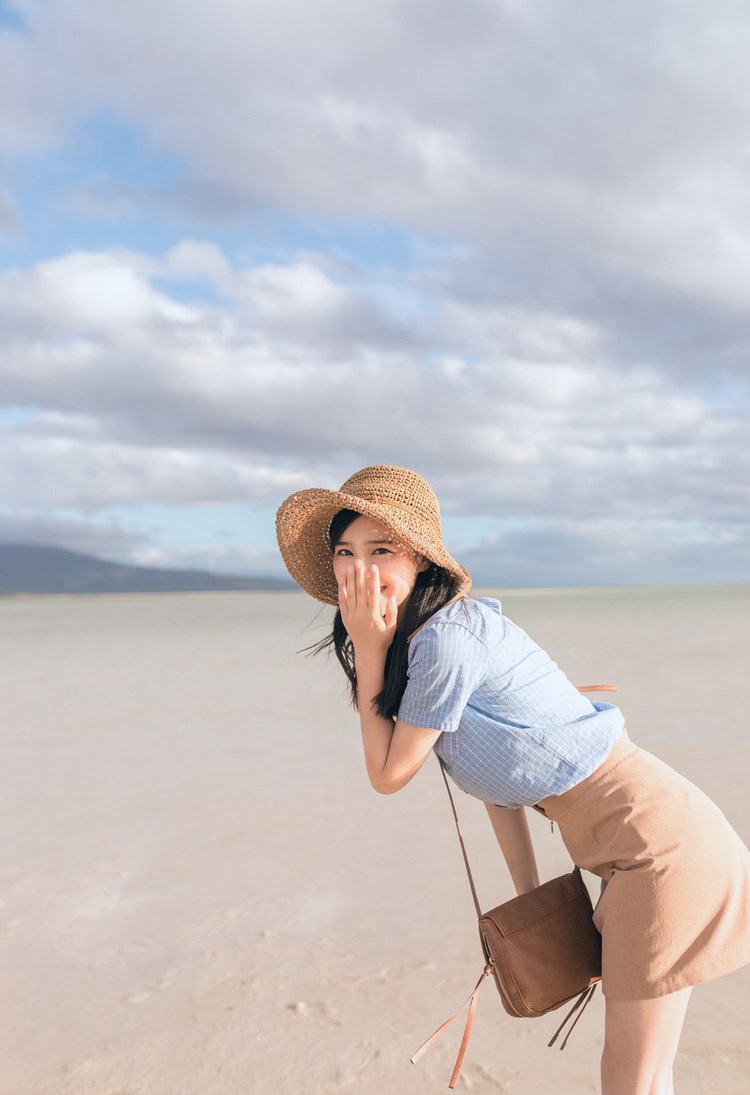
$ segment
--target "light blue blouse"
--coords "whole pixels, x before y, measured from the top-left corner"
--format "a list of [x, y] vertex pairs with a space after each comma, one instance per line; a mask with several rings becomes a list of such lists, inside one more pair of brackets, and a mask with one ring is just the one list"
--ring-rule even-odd
[[408, 681], [398, 712], [400, 720], [414, 726], [442, 731], [434, 748], [454, 782], [466, 792], [482, 800], [505, 806], [533, 805], [542, 798], [569, 790], [603, 763], [625, 723], [619, 708], [607, 703], [593, 703], [577, 690], [552, 660], [525, 632], [502, 615], [500, 602], [490, 598], [464, 598], [437, 611], [411, 639], [408, 663]]

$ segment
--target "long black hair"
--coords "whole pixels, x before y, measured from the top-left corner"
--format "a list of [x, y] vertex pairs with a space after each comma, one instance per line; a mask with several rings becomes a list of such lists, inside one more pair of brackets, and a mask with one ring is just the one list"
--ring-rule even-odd
[[[396, 717], [407, 682], [408, 654], [408, 638], [436, 612], [456, 596], [461, 588], [459, 580], [443, 568], [433, 563], [425, 570], [417, 574], [415, 584], [404, 609], [386, 658], [383, 690], [375, 697], [374, 705], [379, 715], [388, 718]], [[311, 648], [312, 654], [333, 649], [349, 682], [351, 703], [355, 708], [359, 708], [359, 701], [353, 645], [344, 626], [340, 612], [337, 608], [331, 634]], [[344, 509], [335, 514], [329, 529], [329, 539], [332, 553], [349, 525], [361, 515], [356, 511]]]

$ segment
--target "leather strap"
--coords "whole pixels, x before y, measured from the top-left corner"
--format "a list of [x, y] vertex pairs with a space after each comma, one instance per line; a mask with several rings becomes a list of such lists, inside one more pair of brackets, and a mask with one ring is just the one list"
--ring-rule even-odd
[[440, 760], [440, 769], [449, 797], [462, 854], [467, 873], [470, 888], [478, 919], [483, 915], [472, 874], [455, 804], [442, 760]]
[[552, 1047], [568, 1021], [577, 1012], [576, 1016], [559, 1048], [563, 1051], [574, 1028], [594, 994], [596, 987], [596, 983], [583, 991], [567, 1014], [549, 1042], [548, 1047]]
[[462, 1067], [470, 1037], [477, 1005], [479, 992], [484, 981], [492, 972], [492, 966], [488, 963], [469, 997], [454, 1015], [440, 1025], [434, 1032], [417, 1050], [410, 1059], [411, 1063], [416, 1064], [419, 1059], [445, 1030], [461, 1013], [468, 1004], [469, 1008], [462, 1038], [451, 1078], [448, 1086], [452, 1089], [456, 1086]]

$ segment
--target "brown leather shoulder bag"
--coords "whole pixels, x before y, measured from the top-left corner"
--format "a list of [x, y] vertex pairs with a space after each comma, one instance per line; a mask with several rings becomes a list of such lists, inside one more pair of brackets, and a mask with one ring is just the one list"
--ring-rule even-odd
[[414, 1064], [468, 1004], [469, 1009], [462, 1039], [449, 1087], [454, 1088], [459, 1077], [468, 1043], [480, 988], [487, 976], [492, 973], [506, 1012], [516, 1017], [538, 1017], [561, 1006], [575, 997], [576, 1001], [547, 1045], [552, 1046], [569, 1020], [573, 1021], [560, 1047], [564, 1048], [572, 1030], [590, 999], [601, 976], [601, 937], [592, 920], [592, 904], [578, 866], [571, 872], [549, 881], [484, 913], [480, 906], [450, 786], [441, 765], [441, 770], [448, 791], [477, 916], [485, 967], [472, 993], [459, 1011], [439, 1027], [416, 1052], [411, 1059]]

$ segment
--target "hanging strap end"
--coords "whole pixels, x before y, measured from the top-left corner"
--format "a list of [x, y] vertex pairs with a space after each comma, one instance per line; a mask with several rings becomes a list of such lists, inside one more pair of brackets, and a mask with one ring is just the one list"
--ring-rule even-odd
[[410, 1058], [411, 1063], [415, 1064], [445, 1030], [458, 1016], [468, 1004], [469, 1008], [463, 1035], [452, 1075], [448, 1085], [450, 1089], [454, 1089], [459, 1077], [470, 1036], [477, 1004], [479, 991], [486, 977], [492, 973], [492, 965], [487, 963], [473, 991], [458, 1011], [454, 1015], [439, 1026], [434, 1032], [416, 1051]]
[[559, 1047], [560, 1051], [564, 1049], [573, 1030], [594, 994], [596, 987], [596, 982], [592, 985], [583, 991], [577, 999], [548, 1043], [548, 1048], [552, 1047], [568, 1022], [571, 1019], [575, 1016], [572, 1023]]

